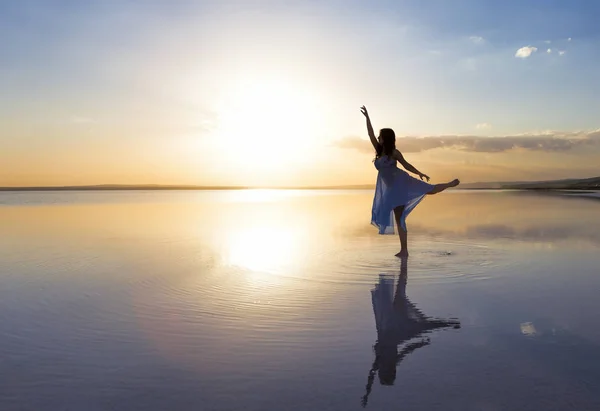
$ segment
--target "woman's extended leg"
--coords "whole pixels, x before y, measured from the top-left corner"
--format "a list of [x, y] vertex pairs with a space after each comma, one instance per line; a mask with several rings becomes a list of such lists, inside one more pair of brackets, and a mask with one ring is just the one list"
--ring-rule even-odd
[[458, 179], [456, 179], [452, 181], [447, 183], [441, 184], [437, 184], [435, 185], [433, 190], [426, 194], [430, 194], [430, 195], [439, 193], [447, 189], [448, 188], [458, 186], [460, 182]]
[[401, 224], [401, 220], [402, 214], [404, 210], [404, 206], [399, 206], [394, 209], [395, 218], [397, 225], [401, 246], [401, 251], [395, 255], [398, 257], [408, 257], [407, 236], [407, 232], [403, 228]]

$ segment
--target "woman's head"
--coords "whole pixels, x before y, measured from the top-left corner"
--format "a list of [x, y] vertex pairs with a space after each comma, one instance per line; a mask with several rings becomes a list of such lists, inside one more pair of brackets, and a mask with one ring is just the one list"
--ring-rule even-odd
[[381, 385], [394, 385], [397, 371], [396, 369], [398, 356], [397, 346], [395, 341], [388, 340], [380, 342], [379, 341], [375, 350], [378, 357], [378, 363], [379, 367], [378, 372], [379, 380]]
[[380, 132], [378, 139], [379, 144], [377, 148], [376, 159], [383, 155], [392, 156], [396, 148], [395, 143], [396, 139], [394, 130], [390, 128], [382, 128]]
[[395, 362], [391, 362], [393, 363], [388, 364], [384, 367], [380, 368], [378, 373], [380, 384], [385, 386], [389, 386], [394, 385], [396, 378], [396, 366]]

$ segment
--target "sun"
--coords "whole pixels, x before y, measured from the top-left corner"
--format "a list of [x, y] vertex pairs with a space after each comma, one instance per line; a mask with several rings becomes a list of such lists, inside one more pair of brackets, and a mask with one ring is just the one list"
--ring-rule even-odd
[[321, 113], [318, 98], [307, 89], [289, 79], [273, 76], [251, 76], [237, 82], [227, 91], [218, 108], [218, 127], [216, 135], [226, 156], [243, 166], [250, 166], [256, 169], [274, 169], [304, 159], [318, 143], [319, 131], [322, 127]]

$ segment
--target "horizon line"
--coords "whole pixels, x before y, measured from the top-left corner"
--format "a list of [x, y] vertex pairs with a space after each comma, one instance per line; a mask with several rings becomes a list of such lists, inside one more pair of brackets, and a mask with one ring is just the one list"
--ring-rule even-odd
[[289, 189], [287, 190], [302, 189], [371, 189], [376, 186], [372, 184], [338, 185], [324, 186], [246, 186], [224, 185], [190, 185], [164, 184], [99, 184], [95, 185], [77, 185], [55, 186], [1, 186], [0, 191], [56, 191], [79, 190], [170, 190], [237, 190], [260, 189], [268, 190], [277, 189]]
[[[251, 189], [276, 190], [308, 190], [341, 189], [375, 189], [375, 184], [360, 184], [317, 186], [246, 186], [224, 185], [192, 185], [162, 184], [97, 184], [95, 185], [76, 185], [54, 186], [4, 186], [0, 187], [0, 191], [52, 191], [119, 190], [129, 190], [133, 191], [138, 190], [225, 190], [247, 190]], [[531, 184], [573, 182], [579, 181], [583, 182], [593, 180], [600, 179], [600, 177], [593, 177], [591, 178], [571, 178], [555, 180], [521, 181], [483, 181], [467, 183], [461, 183], [461, 187], [486, 188], [500, 188], [504, 185], [521, 184]], [[485, 186], [489, 187], [472, 187], [475, 186]]]

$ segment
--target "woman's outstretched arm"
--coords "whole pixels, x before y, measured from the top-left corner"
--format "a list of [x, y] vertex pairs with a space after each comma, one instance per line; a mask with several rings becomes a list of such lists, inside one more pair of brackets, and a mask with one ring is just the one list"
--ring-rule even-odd
[[400, 151], [396, 149], [394, 153], [394, 157], [397, 161], [401, 163], [404, 168], [409, 171], [418, 175], [421, 179], [426, 178], [427, 181], [429, 181], [430, 177], [416, 169], [416, 168], [407, 161], [405, 159]]
[[418, 342], [412, 343], [409, 344], [405, 346], [397, 356], [396, 359], [396, 364], [400, 363], [406, 356], [410, 354], [417, 349], [426, 346], [430, 344], [431, 342], [429, 338], [425, 338]]
[[379, 144], [375, 136], [375, 135], [371, 122], [369, 115], [365, 106], [362, 106], [361, 109], [362, 114], [366, 117], [366, 123], [369, 136], [371, 143], [376, 150]]

